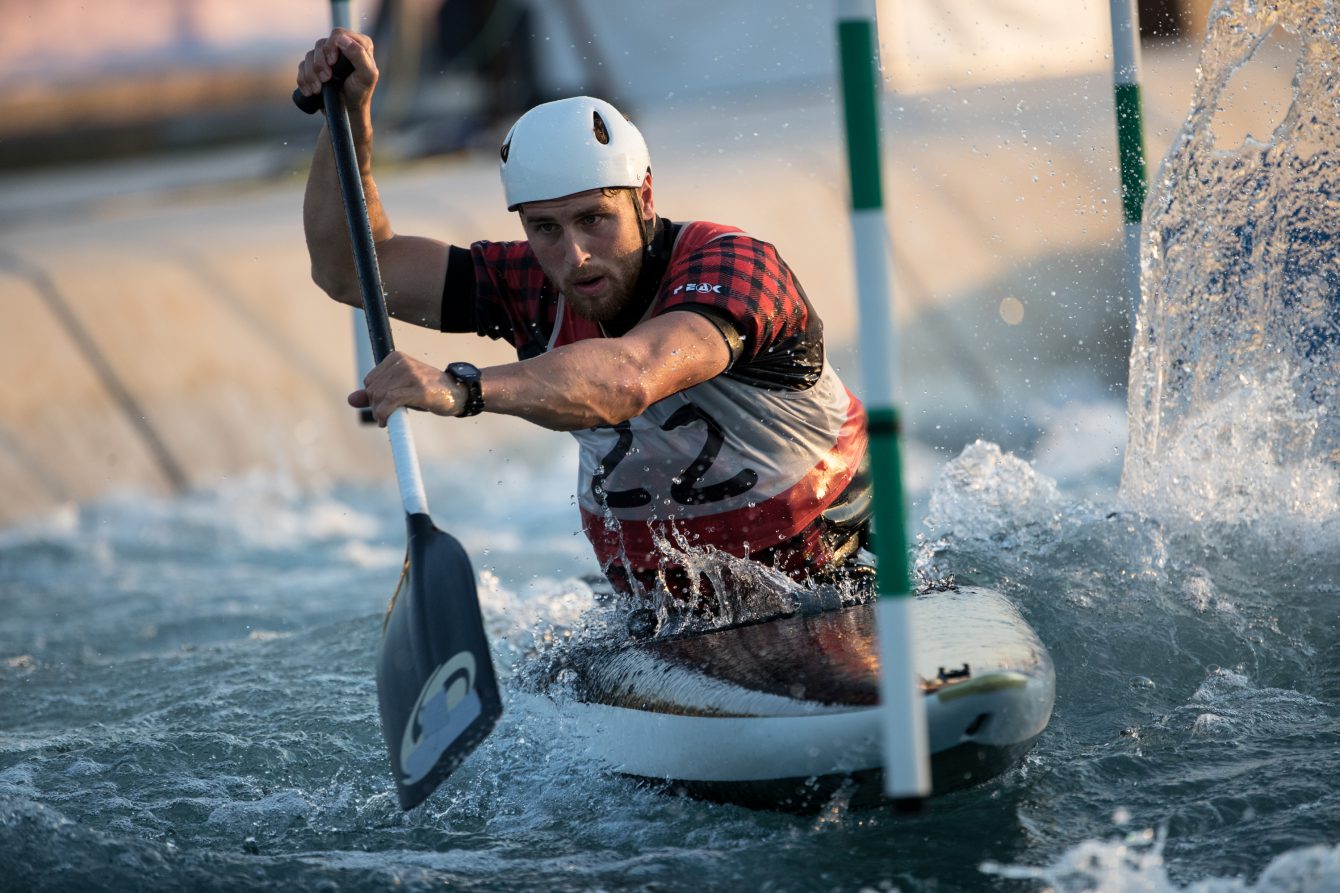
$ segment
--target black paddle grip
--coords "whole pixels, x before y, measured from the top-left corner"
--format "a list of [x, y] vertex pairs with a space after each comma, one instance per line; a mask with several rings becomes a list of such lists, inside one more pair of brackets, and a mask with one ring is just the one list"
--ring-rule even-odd
[[351, 62], [341, 54], [333, 69], [331, 81], [324, 85], [322, 93], [307, 95], [303, 94], [300, 89], [295, 88], [292, 97], [295, 104], [299, 109], [308, 114], [314, 114], [322, 110], [324, 105], [323, 100], [324, 86], [332, 86], [339, 87], [345, 79], [355, 71]]
[[355, 268], [358, 277], [374, 360], [379, 364], [394, 348], [378, 263], [354, 141], [342, 93], [342, 79], [354, 70], [342, 56], [334, 68], [334, 77], [323, 84], [321, 103], [316, 107], [324, 112], [338, 182], [346, 216]]

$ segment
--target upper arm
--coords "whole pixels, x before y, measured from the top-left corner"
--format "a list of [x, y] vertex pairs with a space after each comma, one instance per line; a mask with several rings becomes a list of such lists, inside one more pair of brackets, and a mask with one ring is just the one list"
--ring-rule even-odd
[[731, 360], [731, 351], [719, 327], [704, 315], [692, 312], [667, 312], [640, 323], [618, 340], [623, 362], [621, 371], [626, 386], [640, 391], [644, 404], [649, 405], [680, 391], [715, 377], [727, 369]]
[[394, 235], [377, 245], [378, 260], [386, 297], [388, 312], [395, 318], [434, 329], [440, 329], [442, 296], [450, 247], [445, 243], [426, 237]]

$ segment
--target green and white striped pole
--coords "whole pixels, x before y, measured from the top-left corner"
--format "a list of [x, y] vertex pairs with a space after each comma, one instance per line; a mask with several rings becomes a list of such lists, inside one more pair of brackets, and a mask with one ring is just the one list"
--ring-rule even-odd
[[838, 0], [838, 38], [851, 191], [851, 221], [854, 243], [860, 327], [858, 346], [868, 415], [869, 450], [874, 488], [875, 548], [878, 560], [879, 595], [877, 606], [885, 793], [904, 806], [918, 808], [931, 791], [926, 722], [914, 660], [911, 620], [912, 590], [902, 490], [899, 414], [895, 403], [897, 366], [896, 333], [892, 309], [891, 276], [880, 172], [879, 117], [875, 0]]
[[1140, 57], [1139, 46], [1137, 0], [1110, 0], [1114, 92], [1123, 216], [1124, 244], [1129, 305], [1128, 314], [1133, 332], [1141, 296], [1140, 283], [1140, 234], [1143, 206], [1146, 194], [1146, 169], [1144, 152], [1141, 92], [1139, 80]]
[[[368, 329], [365, 313], [362, 308], [354, 307], [351, 312], [356, 377], [355, 389], [362, 388], [365, 377], [376, 365], [367, 333]], [[332, 28], [353, 29], [350, 0], [330, 0]], [[375, 424], [375, 417], [370, 409], [360, 410], [360, 418], [363, 424]]]

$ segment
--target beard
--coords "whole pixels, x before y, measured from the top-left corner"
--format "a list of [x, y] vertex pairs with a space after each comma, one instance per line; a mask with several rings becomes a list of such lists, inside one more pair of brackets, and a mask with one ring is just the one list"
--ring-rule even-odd
[[[586, 265], [563, 278], [560, 287], [566, 301], [577, 314], [593, 322], [608, 322], [616, 319], [627, 306], [631, 298], [641, 269], [641, 246], [606, 263]], [[596, 295], [582, 294], [578, 287], [579, 283], [588, 282], [596, 278], [604, 278], [603, 286]]]

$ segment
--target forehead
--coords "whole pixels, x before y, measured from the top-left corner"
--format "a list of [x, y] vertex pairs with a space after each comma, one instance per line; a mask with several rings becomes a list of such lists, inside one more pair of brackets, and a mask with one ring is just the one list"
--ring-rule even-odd
[[624, 204], [618, 201], [619, 193], [607, 194], [603, 189], [593, 189], [556, 199], [524, 203], [518, 209], [523, 219], [566, 219], [596, 212], [608, 213], [622, 208]]

